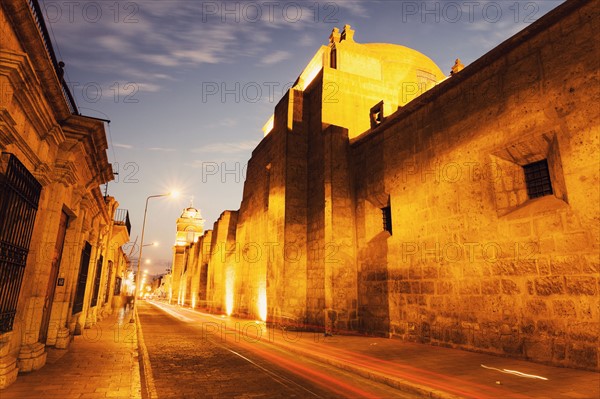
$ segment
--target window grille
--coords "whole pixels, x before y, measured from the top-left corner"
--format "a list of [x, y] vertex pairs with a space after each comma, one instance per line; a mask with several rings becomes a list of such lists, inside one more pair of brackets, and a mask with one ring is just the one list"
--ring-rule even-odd
[[383, 220], [383, 230], [389, 232], [391, 236], [392, 232], [392, 221], [391, 208], [389, 204], [387, 207], [381, 208]]
[[545, 159], [524, 166], [525, 180], [529, 198], [532, 199], [548, 195], [552, 195], [553, 193], [550, 176], [547, 160]]
[[94, 287], [90, 306], [93, 307], [97, 305], [101, 279], [103, 262], [103, 256], [101, 255], [97, 262], [96, 272], [94, 282]]
[[77, 285], [74, 303], [73, 307], [72, 314], [75, 314], [82, 311], [86, 286], [92, 247], [89, 242], [85, 242], [84, 248], [82, 250], [80, 265], [78, 276]]
[[42, 186], [19, 160], [13, 154], [3, 153], [0, 158], [0, 332], [12, 331], [21, 287], [41, 192]]

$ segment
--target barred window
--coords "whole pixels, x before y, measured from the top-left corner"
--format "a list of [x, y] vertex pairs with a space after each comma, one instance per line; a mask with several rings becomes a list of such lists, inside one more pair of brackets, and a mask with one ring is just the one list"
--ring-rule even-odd
[[391, 208], [389, 204], [385, 207], [381, 208], [383, 220], [383, 230], [389, 232], [391, 236], [392, 232], [392, 219]]
[[525, 181], [529, 198], [532, 199], [548, 195], [552, 195], [553, 193], [547, 159], [545, 159], [540, 161], [528, 164], [523, 167], [525, 175]]

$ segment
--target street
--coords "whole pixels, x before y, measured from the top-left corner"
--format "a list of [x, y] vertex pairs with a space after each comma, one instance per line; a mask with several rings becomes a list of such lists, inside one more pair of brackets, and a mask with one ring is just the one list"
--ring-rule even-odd
[[221, 324], [217, 317], [159, 303], [142, 302], [139, 306], [139, 318], [151, 366], [151, 393], [163, 398], [236, 397], [285, 398], [356, 398], [360, 397], [399, 398], [414, 397], [385, 385], [376, 383], [325, 364], [315, 362], [264, 341], [254, 343], [257, 329], [243, 328], [241, 336], [230, 331], [216, 331]]

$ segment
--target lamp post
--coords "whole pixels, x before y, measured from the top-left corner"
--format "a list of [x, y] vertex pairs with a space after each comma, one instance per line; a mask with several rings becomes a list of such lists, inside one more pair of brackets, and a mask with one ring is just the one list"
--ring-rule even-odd
[[174, 195], [174, 193], [170, 192], [165, 194], [151, 195], [146, 198], [144, 214], [142, 229], [140, 247], [140, 251], [138, 259], [136, 280], [136, 284], [134, 296], [134, 304], [131, 316], [130, 323], [134, 323], [134, 317], [137, 310], [137, 305], [140, 286], [140, 265], [142, 261], [142, 255], [144, 244], [143, 245], [144, 239], [145, 227], [148, 205], [149, 200], [152, 198], [165, 197]]

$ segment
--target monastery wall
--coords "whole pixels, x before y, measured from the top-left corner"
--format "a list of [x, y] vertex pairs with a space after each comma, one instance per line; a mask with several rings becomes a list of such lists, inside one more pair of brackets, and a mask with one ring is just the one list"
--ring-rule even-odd
[[[539, 29], [535, 24], [385, 120], [381, 126], [353, 143], [351, 156], [356, 184], [360, 316], [365, 330], [387, 332], [386, 315], [389, 311], [389, 333], [410, 340], [510, 355], [545, 362], [592, 369], [598, 369], [599, 293], [599, 194], [598, 61], [598, 40], [594, 40], [593, 21], [597, 21], [597, 9], [590, 3], [573, 13], [553, 14], [554, 21]], [[529, 200], [522, 166], [547, 158], [554, 195]], [[381, 211], [389, 195], [394, 229], [392, 236], [373, 227], [381, 224]]]

